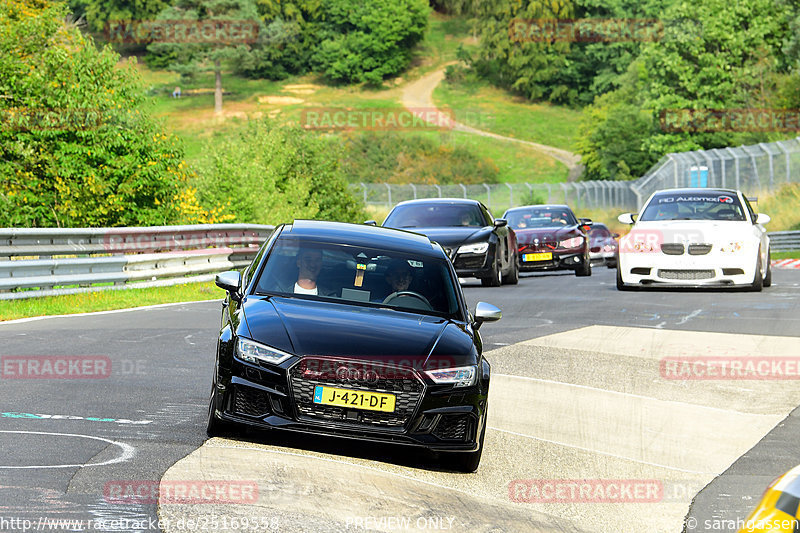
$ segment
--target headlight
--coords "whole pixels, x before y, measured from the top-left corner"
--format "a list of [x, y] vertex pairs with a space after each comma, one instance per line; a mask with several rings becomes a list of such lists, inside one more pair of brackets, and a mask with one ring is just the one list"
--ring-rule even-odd
[[580, 246], [584, 241], [583, 237], [577, 237], [571, 238], [559, 242], [559, 247], [564, 248], [574, 248]]
[[482, 243], [469, 244], [461, 246], [458, 250], [458, 253], [469, 253], [480, 254], [488, 252], [489, 242], [484, 242]]
[[236, 347], [236, 356], [241, 359], [248, 362], [253, 363], [265, 362], [277, 365], [281, 363], [292, 356], [292, 355], [270, 347], [260, 344], [248, 339], [239, 338]]
[[744, 243], [741, 241], [735, 241], [733, 242], [725, 243], [720, 246], [720, 253], [734, 253], [742, 250]]
[[427, 371], [425, 372], [436, 384], [452, 384], [456, 387], [467, 387], [475, 384], [477, 380], [477, 366], [469, 366], [464, 367]]

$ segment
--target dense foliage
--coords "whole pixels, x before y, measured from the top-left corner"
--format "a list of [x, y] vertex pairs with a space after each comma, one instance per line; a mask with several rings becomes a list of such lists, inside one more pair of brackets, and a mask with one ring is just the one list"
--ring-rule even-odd
[[[76, 29], [65, 25], [66, 6], [41, 0], [0, 0], [0, 226], [101, 226], [162, 224], [186, 219], [180, 203], [198, 208], [190, 192], [183, 187], [188, 175], [180, 147], [143, 108], [143, 92], [132, 66], [118, 66], [119, 56], [108, 48], [99, 50]], [[197, 209], [193, 213], [199, 216], [204, 211]]]
[[432, 138], [421, 135], [400, 134], [395, 132], [368, 132], [344, 138], [343, 167], [350, 181], [355, 182], [448, 184], [453, 183], [494, 183], [498, 181], [499, 173], [495, 165], [478, 157], [469, 150], [452, 142], [438, 142]]
[[722, 131], [700, 131], [690, 123], [671, 124], [662, 119], [677, 110], [767, 109], [797, 106], [797, 85], [783, 50], [790, 34], [789, 27], [791, 11], [787, 5], [768, 0], [746, 0], [732, 5], [724, 0], [710, 0], [702, 3], [676, 3], [665, 10], [664, 18], [678, 22], [665, 28], [663, 38], [653, 43], [646, 43], [626, 74], [619, 78], [619, 88], [599, 98], [586, 110], [584, 124], [579, 141], [588, 179], [623, 179], [640, 176], [665, 153], [751, 143], [792, 135], [779, 132], [737, 132], [732, 128], [718, 128]]
[[199, 176], [196, 183], [203, 203], [210, 205], [224, 205], [240, 222], [271, 224], [286, 222], [296, 218], [338, 220], [348, 222], [362, 222], [365, 217], [360, 206], [349, 193], [339, 161], [339, 154], [335, 146], [318, 136], [296, 127], [277, 125], [268, 121], [253, 121], [236, 136], [208, 145], [204, 158], [198, 165]]

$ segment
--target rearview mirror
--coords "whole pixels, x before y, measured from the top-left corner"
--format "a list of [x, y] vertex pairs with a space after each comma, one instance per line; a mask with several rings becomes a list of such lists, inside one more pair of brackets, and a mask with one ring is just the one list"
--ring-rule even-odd
[[508, 223], [506, 219], [498, 218], [494, 220], [494, 226], [499, 228], [502, 227], [507, 226]]
[[500, 309], [495, 306], [485, 302], [477, 302], [474, 315], [474, 328], [477, 329], [485, 322], [492, 322], [500, 320], [502, 317], [502, 313]]
[[763, 213], [758, 213], [756, 219], [756, 223], [759, 224], [766, 224], [770, 222], [771, 221], [771, 217]]
[[241, 274], [237, 271], [226, 271], [216, 275], [215, 283], [218, 287], [227, 291], [234, 299], [239, 300], [239, 291], [241, 283]]
[[618, 216], [618, 220], [620, 223], [627, 224], [633, 224], [634, 222], [634, 215], [631, 213], [625, 213]]

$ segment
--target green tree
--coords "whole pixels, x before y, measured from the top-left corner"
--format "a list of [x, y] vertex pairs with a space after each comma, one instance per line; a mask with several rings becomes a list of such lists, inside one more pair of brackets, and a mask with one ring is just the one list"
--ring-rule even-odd
[[425, 0], [374, 0], [367, 2], [360, 0], [326, 0], [321, 7], [319, 17], [320, 42], [312, 56], [312, 66], [331, 80], [345, 83], [364, 82], [376, 85], [381, 83], [384, 78], [397, 74], [410, 64], [412, 48], [424, 37], [430, 10]]
[[239, 222], [250, 223], [277, 224], [301, 218], [361, 222], [365, 218], [361, 206], [349, 192], [339, 162], [340, 153], [336, 145], [298, 127], [281, 126], [265, 120], [251, 122], [236, 136], [210, 144], [204, 152], [205, 156], [199, 164], [198, 188], [202, 203], [208, 205], [226, 205]]
[[[187, 39], [182, 42], [155, 42], [148, 47], [148, 51], [158, 56], [165, 56], [171, 59], [170, 69], [188, 76], [204, 71], [213, 71], [215, 75], [215, 113], [221, 113], [223, 104], [222, 67], [249, 55], [251, 49], [250, 45], [239, 40], [224, 36], [210, 41]], [[263, 27], [260, 23], [257, 9], [254, 0], [177, 0], [173, 4], [160, 12], [157, 19], [163, 21], [186, 21], [224, 25], [228, 23], [246, 21], [258, 24], [258, 35], [263, 37]]]
[[119, 56], [108, 47], [98, 50], [91, 39], [63, 23], [67, 13], [65, 5], [42, 0], [0, 0], [0, 226], [42, 227], [61, 226], [104, 226], [165, 224], [182, 217], [175, 196], [183, 191], [188, 176], [180, 144], [146, 113], [142, 86], [132, 65], [119, 66]]
[[169, 0], [69, 0], [70, 9], [76, 17], [85, 17], [90, 30], [98, 32], [102, 31], [110, 21], [140, 21], [152, 19], [169, 4]]
[[585, 111], [584, 125], [578, 142], [587, 170], [584, 176], [588, 179], [607, 179], [617, 177], [620, 168], [628, 168], [632, 176], [637, 177], [666, 153], [753, 143], [784, 137], [783, 133], [722, 131], [709, 132], [695, 131], [691, 127], [665, 128], [660, 122], [664, 113], [676, 110], [715, 110], [776, 107], [792, 100], [786, 95], [792, 79], [782, 49], [790, 36], [791, 11], [787, 5], [769, 0], [742, 0], [732, 4], [723, 0], [708, 0], [702, 3], [675, 3], [665, 10], [663, 18], [672, 22], [665, 27], [663, 37], [657, 42], [646, 44], [621, 80], [619, 89], [599, 99]]

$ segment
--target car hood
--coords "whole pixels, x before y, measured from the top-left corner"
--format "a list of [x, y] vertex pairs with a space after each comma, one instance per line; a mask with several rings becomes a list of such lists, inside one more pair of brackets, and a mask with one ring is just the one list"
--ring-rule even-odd
[[430, 240], [438, 243], [445, 247], [454, 247], [466, 242], [482, 240], [492, 233], [492, 226], [479, 228], [473, 227], [453, 226], [455, 227], [432, 227], [410, 228], [403, 228], [414, 232], [426, 235]]
[[310, 355], [340, 357], [351, 359], [376, 360], [398, 364], [412, 363], [418, 368], [452, 366], [460, 366], [477, 363], [476, 351], [471, 338], [464, 325], [447, 319], [391, 310], [332, 302], [276, 297], [250, 297], [244, 300], [244, 314], [250, 338], [262, 343], [296, 355]]
[[517, 241], [519, 245], [524, 245], [533, 242], [536, 238], [541, 242], [548, 242], [559, 241], [572, 236], [576, 236], [581, 233], [576, 226], [556, 226], [558, 227], [540, 228], [526, 228], [514, 230], [517, 236]]
[[628, 239], [634, 238], [638, 239], [647, 238], [660, 242], [669, 243], [682, 243], [686, 242], [703, 243], [713, 243], [723, 241], [734, 241], [749, 238], [754, 238], [753, 225], [746, 221], [689, 220], [676, 220], [672, 221], [642, 221], [635, 224], [629, 233], [623, 236]]

